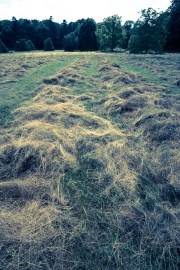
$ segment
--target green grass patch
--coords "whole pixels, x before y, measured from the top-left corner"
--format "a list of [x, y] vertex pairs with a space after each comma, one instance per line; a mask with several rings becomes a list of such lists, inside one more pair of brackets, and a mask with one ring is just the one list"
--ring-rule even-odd
[[98, 71], [97, 64], [97, 60], [95, 55], [91, 55], [88, 59], [88, 60], [84, 65], [82, 73], [81, 71], [78, 73], [84, 77], [85, 77], [85, 82], [78, 83], [78, 81], [74, 86], [74, 87], [73, 91], [75, 95], [78, 95], [90, 92], [92, 93], [94, 89], [97, 89], [101, 82], [100, 77], [99, 78], [97, 77]]
[[[169, 78], [166, 78], [166, 74], [165, 73], [163, 78], [163, 76], [159, 76], [158, 69], [162, 67], [158, 59], [153, 58], [153, 60], [149, 57], [145, 57], [145, 55], [142, 59], [138, 59], [135, 64], [134, 62], [133, 64], [128, 62], [127, 54], [126, 56], [122, 54], [118, 57], [114, 55], [108, 55], [108, 58], [112, 61], [118, 64], [124, 68], [126, 72], [133, 72], [135, 73], [142, 78], [143, 78], [149, 83], [151, 83], [157, 85], [166, 85], [166, 89], [161, 90], [166, 93], [174, 96], [175, 95], [179, 95], [179, 87], [177, 87], [174, 83], [174, 86], [172, 86], [172, 82], [167, 79]], [[149, 67], [151, 67], [152, 63], [156, 66], [154, 70], [150, 70]], [[166, 65], [166, 62], [163, 64]], [[130, 55], [129, 58], [131, 60]]]
[[143, 68], [137, 65], [133, 65], [123, 60], [123, 57], [119, 58], [113, 56], [109, 58], [116, 63], [123, 67], [127, 72], [134, 72], [139, 76], [143, 77], [144, 78], [150, 83], [159, 84], [157, 85], [164, 83], [164, 80], [160, 78], [157, 77], [159, 76], [154, 76], [154, 73], [150, 72], [143, 67]]
[[89, 60], [87, 64], [85, 66], [85, 70], [86, 71], [82, 72], [82, 75], [87, 77], [97, 74], [98, 71], [97, 66], [97, 60], [95, 55], [93, 55], [87, 60]]
[[58, 70], [59, 70], [69, 65], [75, 61], [80, 58], [80, 55], [76, 56], [73, 55], [68, 58], [68, 60], [62, 61], [57, 61], [46, 64], [48, 63], [46, 63], [33, 69], [31, 73], [25, 76], [21, 79], [18, 82], [14, 83], [13, 82], [7, 83], [8, 89], [7, 87], [8, 91], [4, 86], [5, 84], [1, 85], [0, 88], [0, 125], [7, 124], [11, 122], [13, 118], [12, 117], [11, 112], [15, 109], [19, 107], [22, 103], [30, 100], [34, 95], [34, 91], [41, 85], [43, 77], [44, 78], [46, 78], [52, 76], [58, 72]]

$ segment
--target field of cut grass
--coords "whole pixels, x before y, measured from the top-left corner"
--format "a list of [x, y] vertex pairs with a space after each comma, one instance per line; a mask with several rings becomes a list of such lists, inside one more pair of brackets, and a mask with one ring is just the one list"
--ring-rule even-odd
[[14, 53], [0, 56], [0, 229], [0, 269], [5, 270], [126, 270], [176, 270], [180, 269], [180, 144], [180, 87], [176, 84], [179, 80], [180, 54], [148, 55], [134, 55], [115, 53], [66, 53], [57, 51], [53, 52]]

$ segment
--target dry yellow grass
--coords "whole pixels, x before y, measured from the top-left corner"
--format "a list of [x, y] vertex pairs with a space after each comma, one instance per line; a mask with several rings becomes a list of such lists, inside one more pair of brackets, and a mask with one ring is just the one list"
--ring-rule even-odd
[[[0, 225], [2, 229], [0, 233], [0, 259], [1, 269], [21, 270], [100, 269], [106, 270], [119, 269], [153, 269], [167, 269], [178, 270], [180, 263], [180, 240], [179, 225], [180, 213], [179, 209], [180, 191], [179, 179], [180, 167], [179, 147], [180, 119], [177, 100], [161, 92], [163, 87], [144, 82], [133, 72], [128, 72], [108, 59], [105, 54], [83, 53], [80, 59], [49, 77], [43, 78], [41, 86], [36, 90], [33, 98], [28, 102], [14, 111], [14, 121], [1, 132], [0, 161]], [[27, 65], [31, 65], [31, 60], [37, 63], [46, 59], [42, 54], [33, 54]], [[61, 54], [52, 57], [66, 60], [69, 54]]]

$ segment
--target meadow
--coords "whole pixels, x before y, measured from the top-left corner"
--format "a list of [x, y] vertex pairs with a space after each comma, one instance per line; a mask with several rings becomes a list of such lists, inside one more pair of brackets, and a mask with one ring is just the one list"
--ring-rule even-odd
[[180, 119], [180, 54], [138, 55], [122, 53], [78, 52], [71, 53], [59, 51], [53, 52], [40, 52], [0, 54], [0, 232], [0, 269], [5, 270], [129, 270], [176, 270], [180, 269]]

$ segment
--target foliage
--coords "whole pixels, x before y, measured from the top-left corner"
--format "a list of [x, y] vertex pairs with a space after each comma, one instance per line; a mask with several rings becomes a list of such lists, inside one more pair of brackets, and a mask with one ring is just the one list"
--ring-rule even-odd
[[174, 9], [178, 8], [180, 5], [180, 0], [171, 0], [171, 4], [170, 8], [171, 10]]
[[30, 51], [35, 50], [35, 47], [31, 40], [28, 40], [26, 43], [27, 50]]
[[4, 44], [6, 44], [7, 47], [12, 49], [13, 47], [13, 42], [12, 38], [13, 34], [12, 29], [12, 22], [7, 20], [4, 20], [0, 22], [0, 37]]
[[123, 26], [125, 32], [124, 43], [124, 47], [126, 48], [128, 47], [128, 43], [133, 32], [134, 24], [134, 22], [130, 20], [129, 20], [125, 22]]
[[21, 40], [17, 40], [15, 46], [15, 51], [27, 51], [26, 43], [26, 39], [19, 39]]
[[54, 51], [54, 48], [53, 43], [50, 37], [48, 38], [44, 41], [44, 51]]
[[27, 38], [28, 39], [32, 41], [35, 46], [36, 42], [36, 32], [37, 30], [34, 24], [30, 23], [31, 24], [26, 25], [25, 30]]
[[137, 53], [143, 51], [144, 48], [143, 43], [142, 43], [140, 38], [138, 34], [133, 34], [135, 35], [132, 35], [129, 41], [128, 45], [128, 49], [129, 49], [131, 53]]
[[42, 50], [44, 47], [44, 42], [47, 38], [48, 40], [48, 37], [51, 37], [50, 31], [48, 27], [44, 24], [46, 23], [43, 23], [43, 22], [39, 24], [37, 29], [36, 40], [36, 45], [37, 49], [38, 49]]
[[6, 46], [2, 41], [0, 38], [0, 53], [7, 53], [8, 52], [8, 48]]
[[78, 47], [80, 51], [94, 51], [98, 50], [98, 45], [95, 33], [96, 29], [96, 24], [94, 20], [90, 18], [89, 18], [85, 20], [84, 20], [80, 27], [79, 31], [78, 40]]
[[[125, 22], [125, 24], [121, 27], [121, 18], [117, 15], [106, 18], [103, 22], [96, 24], [93, 19], [83, 19], [68, 23], [65, 19], [60, 23], [54, 22], [52, 16], [48, 19], [41, 21], [37, 20], [17, 19], [13, 15], [12, 20], [4, 20], [0, 21], [0, 38], [2, 41], [9, 49], [14, 50], [15, 46], [17, 40], [24, 39], [31, 40], [36, 48], [39, 50], [43, 50], [44, 46], [44, 40], [50, 37], [53, 43], [54, 49], [65, 49], [64, 46], [67, 42], [74, 43], [74, 34], [71, 35], [65, 38], [66, 42], [64, 44], [64, 37], [73, 32], [79, 31], [78, 44], [80, 50], [97, 50], [99, 46], [103, 50], [109, 50], [113, 51], [116, 47], [127, 49], [130, 38], [134, 35], [141, 37], [140, 47], [143, 45], [143, 49], [145, 52], [149, 49], [148, 46], [150, 46], [150, 50], [160, 51], [165, 50], [179, 52], [180, 50], [180, 0], [171, 0], [171, 4], [166, 12], [160, 14], [151, 8], [141, 11], [142, 15], [138, 22], [134, 23], [130, 20]], [[132, 51], [133, 50], [137, 51], [141, 49], [136, 46], [135, 50], [133, 45]], [[135, 37], [133, 37], [130, 44], [134, 44]], [[81, 27], [81, 31], [77, 30]], [[96, 31], [96, 37], [94, 33]], [[98, 39], [98, 45], [96, 38]]]
[[165, 49], [171, 51], [180, 52], [180, 0], [173, 0], [169, 9], [170, 10], [169, 27], [169, 34], [167, 39], [167, 43], [165, 47]]
[[65, 36], [64, 37], [63, 42], [63, 46], [65, 51], [74, 51], [78, 49], [78, 37], [76, 33], [77, 32], [74, 32], [70, 33]]
[[63, 40], [64, 36], [66, 36], [69, 32], [68, 33], [68, 28], [67, 21], [65, 20], [63, 20], [62, 24], [61, 24], [59, 29], [60, 43], [60, 47], [63, 48]]
[[122, 45], [123, 37], [123, 30], [121, 24], [121, 17], [120, 17], [117, 15], [113, 15], [113, 16], [105, 18], [100, 26], [100, 27], [96, 32], [97, 37], [100, 45], [100, 49], [104, 50], [109, 49], [112, 51], [116, 46], [120, 46]]
[[31, 40], [21, 39], [20, 39], [16, 41], [15, 47], [15, 51], [30, 51], [35, 50], [34, 44], [33, 44]]
[[143, 52], [147, 53], [149, 51], [161, 52], [163, 49], [164, 45], [166, 41], [167, 33], [167, 14], [165, 13], [157, 13], [154, 9], [150, 8], [146, 9], [148, 10], [142, 10], [140, 19], [137, 21], [134, 27], [135, 28], [134, 33], [131, 37], [129, 41], [128, 48], [131, 52]]
[[37, 50], [42, 50], [44, 47], [44, 40], [50, 37], [52, 40], [55, 49], [63, 49], [63, 40], [64, 36], [68, 34], [77, 30], [80, 26], [83, 23], [84, 19], [78, 20], [75, 22], [71, 22], [68, 24], [66, 20], [61, 23], [54, 22], [51, 15], [50, 18], [42, 21], [37, 20], [33, 20], [21, 19], [17, 20], [14, 16], [11, 21], [7, 20], [0, 21], [0, 38], [7, 47], [14, 50], [16, 41], [20, 39], [24, 39], [31, 40], [35, 46]]

